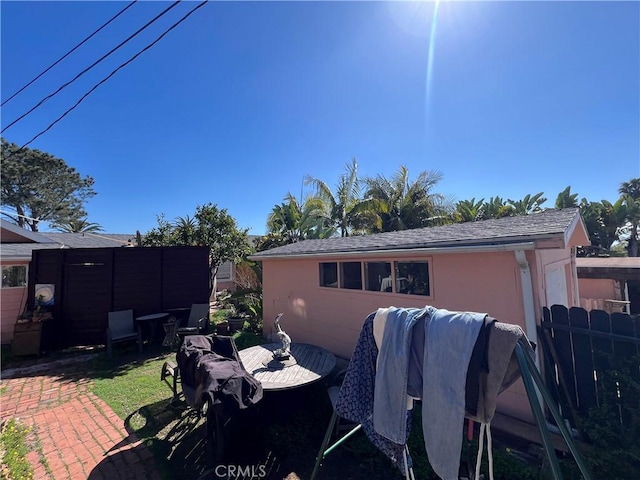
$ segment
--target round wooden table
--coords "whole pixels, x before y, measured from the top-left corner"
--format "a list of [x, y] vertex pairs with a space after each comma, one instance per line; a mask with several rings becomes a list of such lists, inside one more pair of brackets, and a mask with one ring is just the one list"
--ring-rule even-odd
[[283, 390], [295, 388], [315, 382], [327, 376], [333, 369], [336, 363], [335, 356], [330, 352], [320, 347], [308, 344], [296, 343], [291, 344], [291, 359], [279, 361], [273, 359], [273, 352], [281, 347], [281, 343], [270, 343], [252, 347], [239, 351], [240, 358], [246, 370], [262, 383], [263, 390]]

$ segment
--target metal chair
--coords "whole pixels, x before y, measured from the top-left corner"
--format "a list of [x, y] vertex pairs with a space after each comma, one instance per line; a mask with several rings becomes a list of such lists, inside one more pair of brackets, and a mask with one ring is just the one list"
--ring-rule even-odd
[[192, 304], [186, 326], [177, 328], [176, 333], [181, 336], [201, 334], [201, 333], [205, 332], [208, 326], [210, 307], [209, 303], [203, 304]]
[[[327, 394], [332, 405], [333, 411], [320, 448], [317, 455], [315, 464], [311, 475], [310, 480], [314, 480], [322, 463], [326, 456], [347, 440], [361, 429], [362, 425], [349, 422], [341, 418], [336, 411], [336, 406], [340, 390], [340, 386], [347, 370], [345, 369], [336, 373], [333, 378], [333, 385], [329, 386], [327, 390]], [[415, 480], [414, 472], [411, 466], [406, 473], [406, 478]], [[334, 435], [337, 439], [332, 445], [328, 445]], [[340, 437], [340, 434], [346, 431], [347, 433]]]
[[107, 352], [108, 358], [112, 359], [113, 349], [113, 344], [133, 340], [137, 340], [139, 348], [139, 352], [142, 352], [142, 338], [140, 330], [135, 328], [133, 309], [109, 312], [108, 313], [107, 342]]

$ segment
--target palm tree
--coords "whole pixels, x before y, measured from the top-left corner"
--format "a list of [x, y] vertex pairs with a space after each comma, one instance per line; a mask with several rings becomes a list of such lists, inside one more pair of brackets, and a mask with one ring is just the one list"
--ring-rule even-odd
[[181, 245], [197, 245], [197, 237], [196, 239], [198, 225], [195, 219], [188, 215], [185, 217], [177, 217], [173, 224], [173, 234], [177, 242]]
[[514, 208], [510, 205], [506, 204], [502, 198], [498, 196], [494, 197], [490, 197], [489, 201], [484, 203], [481, 208], [479, 214], [479, 219], [481, 220], [502, 218], [504, 217], [513, 216], [514, 212], [513, 213]]
[[459, 223], [474, 221], [478, 220], [482, 212], [482, 208], [484, 203], [484, 199], [480, 199], [477, 203], [475, 197], [470, 200], [463, 200], [456, 203], [454, 212], [453, 213], [453, 218], [454, 222]]
[[555, 204], [555, 208], [561, 209], [566, 208], [573, 208], [578, 207], [578, 194], [571, 194], [570, 189], [572, 188], [568, 185], [563, 191], [559, 193], [556, 199]]
[[361, 197], [360, 181], [357, 175], [357, 162], [354, 157], [350, 163], [346, 164], [346, 173], [341, 175], [334, 194], [325, 182], [310, 176], [305, 177], [305, 185], [312, 185], [316, 189], [315, 196], [324, 203], [323, 209], [326, 213], [330, 222], [339, 230], [342, 237], [348, 236], [354, 233], [364, 233], [372, 223], [376, 221], [374, 206], [376, 202], [365, 200]]
[[51, 226], [58, 231], [72, 233], [93, 232], [104, 231], [100, 224], [88, 222], [87, 216], [81, 218], [71, 219], [67, 222], [63, 224], [58, 224]]
[[638, 225], [640, 221], [640, 198], [635, 199], [629, 194], [625, 194], [621, 199], [625, 209], [625, 220], [630, 223], [630, 233], [627, 247], [628, 257], [638, 257]]
[[507, 201], [513, 208], [513, 215], [527, 215], [531, 213], [540, 211], [542, 210], [541, 206], [547, 199], [543, 197], [543, 192], [540, 192], [534, 195], [528, 194], [521, 200], [516, 201], [509, 199]]
[[624, 201], [627, 211], [627, 219], [631, 224], [631, 229], [628, 247], [628, 255], [631, 257], [637, 257], [639, 253], [638, 250], [638, 225], [640, 221], [640, 177], [636, 178], [632, 178], [629, 182], [623, 182], [618, 191], [624, 196]]
[[376, 231], [392, 231], [423, 227], [431, 225], [444, 223], [451, 210], [450, 206], [443, 195], [432, 192], [433, 187], [441, 180], [442, 174], [437, 171], [424, 171], [420, 173], [414, 182], [410, 182], [408, 170], [402, 165], [390, 180], [381, 175], [366, 179], [367, 187], [365, 197], [376, 202], [371, 205], [377, 209], [378, 215], [382, 220], [380, 228]]
[[619, 188], [619, 193], [623, 195], [629, 195], [635, 200], [640, 199], [640, 177], [638, 178], [633, 178], [628, 182], [623, 182]]
[[275, 205], [268, 217], [267, 222], [268, 232], [271, 236], [271, 243], [287, 244], [311, 238], [325, 238], [333, 235], [335, 231], [332, 226], [328, 224], [323, 202], [319, 199], [314, 197], [308, 197], [301, 206], [299, 202], [289, 191], [280, 205]]

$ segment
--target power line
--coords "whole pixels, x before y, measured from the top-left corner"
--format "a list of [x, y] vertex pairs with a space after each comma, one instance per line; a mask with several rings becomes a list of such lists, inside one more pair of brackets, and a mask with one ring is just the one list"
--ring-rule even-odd
[[62, 85], [55, 91], [42, 99], [36, 105], [13, 121], [1, 130], [0, 133], [4, 133], [5, 131], [31, 113], [51, 98], [56, 95], [62, 90], [75, 81], [95, 66], [101, 62], [136, 36], [180, 3], [182, 0], [177, 0], [171, 5], [119, 44], [91, 65], [76, 75], [73, 79]]
[[95, 85], [88, 91], [71, 107], [55, 120], [46, 128], [31, 139], [17, 150], [13, 152], [3, 160], [5, 161], [22, 150], [38, 138], [49, 130], [69, 113], [73, 110], [86, 98], [121, 69], [133, 61], [144, 52], [151, 48], [157, 43], [166, 35], [184, 21], [197, 10], [206, 4], [209, 0], [205, 0], [199, 4], [188, 12], [182, 18], [172, 25], [157, 38], [138, 52], [128, 60], [120, 65], [107, 76]]
[[126, 6], [114, 16], [70, 50], [48, 67], [3, 102], [0, 105], [3, 106], [31, 85], [64, 59], [89, 40], [117, 18], [139, 0], [133, 0], [130, 4]]

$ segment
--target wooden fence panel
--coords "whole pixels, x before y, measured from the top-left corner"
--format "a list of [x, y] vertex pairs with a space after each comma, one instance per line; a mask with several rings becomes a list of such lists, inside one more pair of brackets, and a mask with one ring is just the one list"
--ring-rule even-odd
[[[209, 282], [208, 249], [204, 247], [145, 247], [141, 248], [110, 248], [35, 250], [30, 268], [29, 287], [32, 302], [35, 283], [51, 283], [55, 285], [55, 302], [53, 323], [57, 341], [55, 347], [81, 345], [102, 344], [105, 340], [108, 311], [133, 308], [136, 315], [161, 312], [175, 303], [187, 308], [192, 303], [207, 303], [209, 294]], [[163, 263], [164, 251], [170, 259], [167, 265]], [[163, 282], [163, 278], [171, 280]]]
[[[605, 372], [610, 370], [611, 366], [609, 358], [613, 351], [613, 344], [610, 338], [593, 337], [592, 342], [593, 355], [595, 374], [597, 379], [596, 384], [598, 405], [602, 405], [606, 391], [603, 381], [603, 376]], [[590, 310], [590, 326], [592, 331], [610, 334], [611, 330], [610, 318], [608, 313], [602, 310]]]
[[[550, 370], [552, 374], [546, 373], [546, 380], [550, 382], [560, 382], [561, 389], [550, 383], [550, 390], [564, 410], [567, 397], [581, 415], [586, 415], [592, 407], [601, 406], [604, 402], [617, 404], [620, 411], [620, 421], [624, 426], [633, 420], [634, 393], [640, 381], [640, 316], [632, 316], [622, 313], [609, 314], [601, 310], [592, 310], [588, 312], [582, 308], [574, 307], [569, 310], [561, 306], [553, 305], [551, 309], [543, 308], [542, 328], [546, 338], [552, 336], [552, 352], [555, 363], [549, 359], [552, 355], [544, 354], [545, 370]], [[554, 368], [559, 372], [556, 379]]]
[[[553, 342], [560, 364], [556, 366], [561, 372], [563, 378], [570, 382], [567, 386], [571, 404], [575, 408], [577, 405], [577, 395], [575, 387], [575, 376], [571, 338], [570, 332], [562, 329], [552, 329], [552, 336]], [[559, 305], [554, 305], [550, 308], [552, 325], [555, 324], [569, 328], [569, 313], [566, 307]]]
[[[588, 333], [580, 333], [572, 332], [572, 347], [574, 355], [575, 381], [576, 386], [577, 408], [581, 414], [586, 414], [591, 408], [597, 404], [592, 353], [591, 339]], [[587, 311], [581, 308], [573, 307], [569, 310], [569, 320], [570, 326], [589, 331], [589, 321]]]
[[[627, 380], [638, 382], [640, 379], [640, 373], [638, 368], [627, 368], [627, 362], [637, 357], [637, 345], [630, 343], [619, 341], [613, 341], [613, 349], [616, 368], [620, 369], [632, 377], [629, 379], [620, 379], [617, 383], [617, 402], [621, 405], [630, 404], [633, 399], [634, 394]], [[634, 321], [629, 315], [616, 312], [611, 315], [611, 321], [612, 333], [627, 337], [636, 338], [634, 325]], [[626, 425], [631, 421], [632, 413], [627, 409], [621, 408], [620, 412], [622, 423]]]

